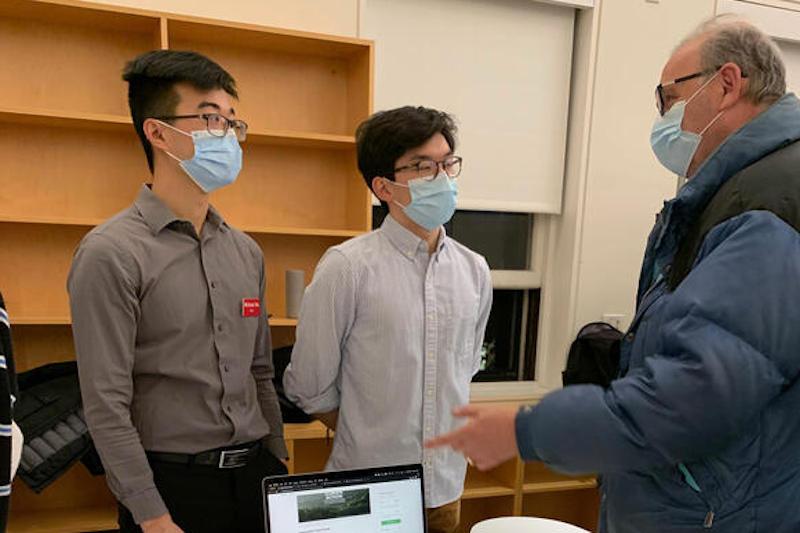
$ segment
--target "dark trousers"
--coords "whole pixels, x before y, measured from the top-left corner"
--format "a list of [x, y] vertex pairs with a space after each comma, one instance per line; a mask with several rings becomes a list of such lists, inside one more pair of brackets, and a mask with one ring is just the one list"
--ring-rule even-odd
[[[284, 464], [263, 447], [258, 454], [245, 466], [233, 469], [220, 469], [208, 466], [187, 465], [150, 461], [156, 486], [166, 505], [174, 522], [187, 533], [261, 533], [265, 532], [264, 509], [262, 495], [262, 479], [267, 476], [286, 474], [287, 470]], [[131, 514], [124, 506], [119, 505], [119, 524], [121, 533], [140, 533], [141, 529], [134, 521]]]

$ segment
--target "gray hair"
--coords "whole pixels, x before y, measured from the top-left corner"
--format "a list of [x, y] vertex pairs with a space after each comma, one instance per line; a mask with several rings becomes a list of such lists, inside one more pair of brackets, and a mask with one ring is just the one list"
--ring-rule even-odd
[[785, 66], [779, 49], [771, 38], [751, 23], [735, 15], [723, 14], [712, 18], [701, 24], [680, 46], [701, 38], [705, 39], [701, 47], [701, 68], [712, 71], [729, 62], [738, 65], [747, 79], [744, 97], [756, 104], [772, 104], [786, 93], [786, 77]]

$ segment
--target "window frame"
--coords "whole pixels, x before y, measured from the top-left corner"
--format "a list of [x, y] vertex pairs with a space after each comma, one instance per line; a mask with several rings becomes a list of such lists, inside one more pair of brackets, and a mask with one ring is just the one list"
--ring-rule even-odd
[[[527, 347], [527, 327], [530, 298], [530, 290], [544, 290], [543, 286], [550, 222], [550, 216], [537, 213], [529, 213], [533, 218], [533, 230], [530, 235], [529, 252], [529, 270], [490, 270], [493, 289], [508, 290], [525, 290], [523, 298], [522, 326], [520, 333], [518, 359], [519, 357], [518, 377], [525, 374], [525, 354]], [[471, 382], [470, 387], [470, 401], [493, 401], [538, 400], [549, 391], [537, 379], [525, 380], [485, 382]], [[537, 350], [542, 343], [538, 341], [542, 333], [543, 317], [541, 311], [537, 327]], [[542, 365], [541, 354], [537, 352], [535, 357], [536, 363], [535, 376], [539, 377]]]

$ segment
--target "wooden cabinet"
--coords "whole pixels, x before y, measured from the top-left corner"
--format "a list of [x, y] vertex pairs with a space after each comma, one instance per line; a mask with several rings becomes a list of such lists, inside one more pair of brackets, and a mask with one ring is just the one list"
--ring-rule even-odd
[[485, 519], [503, 516], [538, 516], [569, 522], [595, 532], [599, 506], [599, 496], [594, 476], [570, 477], [555, 473], [540, 463], [525, 463], [518, 459], [513, 459], [488, 472], [481, 472], [470, 466], [467, 473], [462, 501], [462, 517], [460, 533], [468, 533], [475, 523]]
[[[51, 362], [74, 359], [66, 279], [74, 250], [88, 230], [131, 204], [150, 173], [129, 116], [126, 84], [120, 79], [124, 63], [148, 49], [193, 49], [215, 59], [236, 78], [240, 92], [238, 115], [250, 123], [242, 173], [234, 185], [214, 194], [211, 200], [231, 224], [249, 233], [263, 249], [267, 270], [267, 304], [276, 344], [291, 343], [296, 320], [285, 318], [284, 273], [287, 269], [304, 269], [308, 280], [325, 249], [371, 229], [370, 195], [357, 171], [353, 131], [371, 112], [373, 47], [369, 41], [290, 31], [119, 8], [107, 8], [69, 0], [3, 0], [0, 4], [0, 45], [5, 61], [0, 73], [0, 214], [0, 283], [13, 323], [19, 372]], [[81, 467], [74, 468], [39, 496], [17, 481], [11, 502], [11, 532], [92, 531], [114, 528], [116, 506], [102, 478], [93, 478]], [[300, 439], [296, 447], [307, 469], [324, 465], [325, 440]], [[297, 429], [302, 437], [310, 430]]]

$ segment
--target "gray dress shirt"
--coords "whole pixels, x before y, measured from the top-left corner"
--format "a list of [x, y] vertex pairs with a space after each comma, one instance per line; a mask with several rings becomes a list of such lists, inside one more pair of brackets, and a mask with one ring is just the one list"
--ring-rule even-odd
[[468, 403], [470, 380], [479, 368], [483, 336], [492, 302], [492, 285], [486, 259], [443, 234], [433, 255], [428, 253], [428, 244], [388, 216], [380, 229], [331, 248], [322, 259], [304, 296], [291, 364], [283, 377], [288, 396], [307, 412], [320, 413], [340, 409], [334, 442], [327, 468], [335, 470], [407, 463], [424, 464], [426, 505], [436, 508], [460, 498], [467, 464], [462, 455], [449, 449], [423, 450], [422, 441], [456, 428], [460, 423], [450, 414], [454, 407]]
[[[85, 413], [90, 431], [105, 467], [109, 487], [138, 523], [168, 512], [155, 486], [144, 450], [191, 454], [261, 439], [277, 457], [286, 457], [281, 416], [274, 387], [270, 335], [263, 298], [265, 281], [262, 251], [252, 239], [227, 225], [214, 208], [210, 208], [200, 237], [190, 222], [178, 219], [145, 185], [132, 206], [93, 230], [82, 241], [75, 255], [68, 281], [74, 335]], [[244, 299], [257, 299], [261, 311], [255, 316], [243, 316]]]

